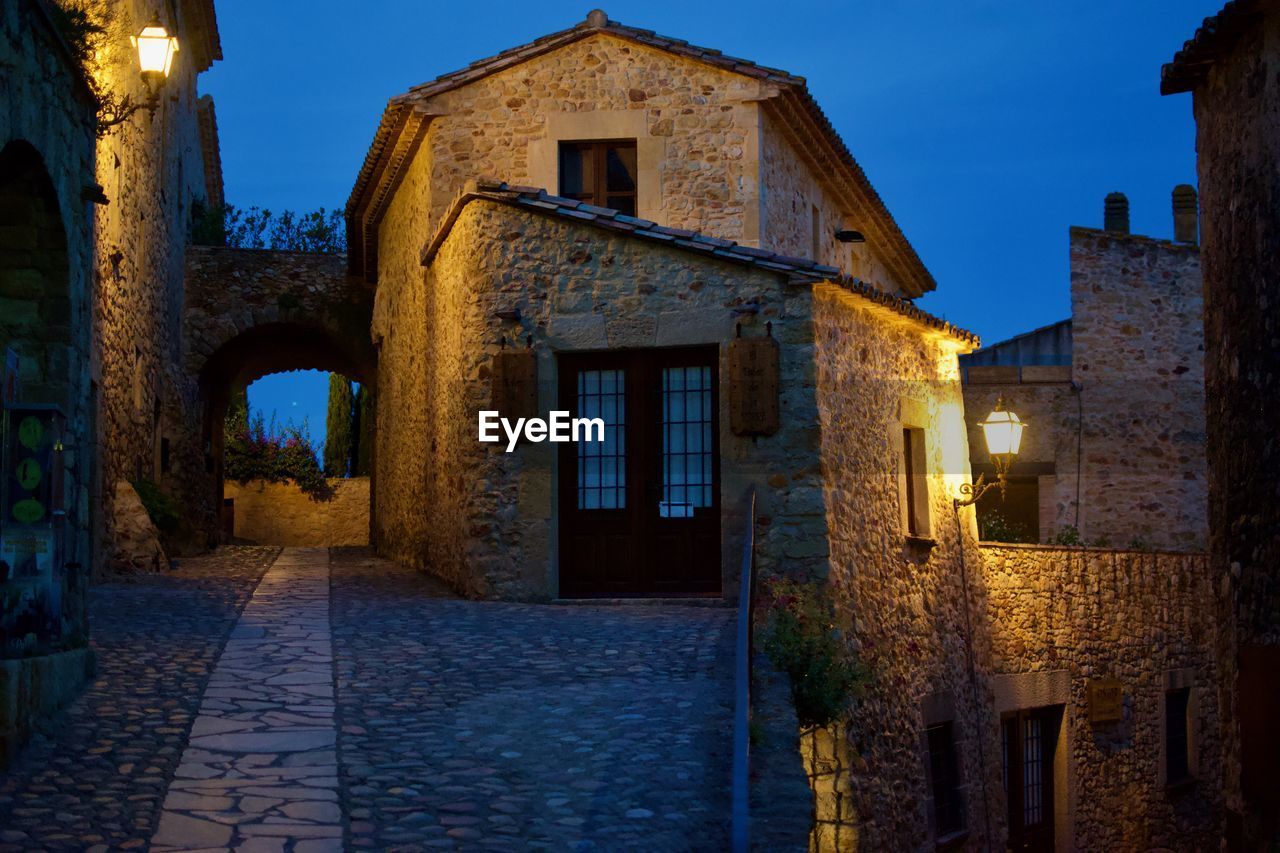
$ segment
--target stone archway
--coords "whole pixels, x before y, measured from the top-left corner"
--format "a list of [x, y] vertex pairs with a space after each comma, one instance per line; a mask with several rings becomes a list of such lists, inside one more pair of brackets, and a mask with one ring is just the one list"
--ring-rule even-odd
[[[188, 452], [200, 457], [201, 482], [188, 484], [189, 500], [198, 501], [207, 524], [216, 524], [223, 493], [223, 424], [232, 391], [270, 373], [312, 369], [343, 374], [369, 389], [371, 406], [376, 407], [377, 357], [370, 335], [373, 294], [360, 280], [347, 277], [345, 256], [258, 250], [193, 247], [188, 252], [184, 332], [185, 339], [184, 368], [192, 387], [190, 410], [185, 413]], [[370, 477], [376, 477], [376, 460], [372, 460]]]
[[[0, 657], [13, 657], [82, 645], [84, 628], [84, 587], [81, 569], [90, 563], [87, 499], [95, 450], [89, 412], [88, 343], [89, 326], [85, 293], [72, 285], [84, 279], [73, 275], [68, 230], [55, 186], [41, 154], [28, 142], [15, 139], [0, 149], [0, 375], [14, 400], [12, 444], [0, 453], [6, 464], [4, 477], [11, 477], [20, 459], [25, 473], [12, 478], [0, 535]], [[18, 357], [16, 377], [7, 366], [9, 350]], [[30, 423], [36, 431], [35, 444], [21, 437]], [[29, 505], [26, 517], [17, 512], [21, 503]]]
[[67, 412], [72, 401], [75, 340], [72, 327], [72, 309], [67, 239], [53, 184], [38, 151], [25, 141], [13, 141], [0, 150], [0, 222], [3, 226], [0, 256], [0, 355], [6, 347], [14, 350], [21, 359], [22, 396], [26, 401], [57, 404]]

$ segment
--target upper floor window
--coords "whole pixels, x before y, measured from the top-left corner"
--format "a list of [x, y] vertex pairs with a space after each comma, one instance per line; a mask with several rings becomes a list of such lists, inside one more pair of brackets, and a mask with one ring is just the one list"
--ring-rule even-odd
[[899, 469], [899, 497], [904, 531], [909, 537], [927, 538], [931, 536], [929, 509], [929, 501], [925, 438], [925, 430], [903, 425]]
[[559, 149], [559, 195], [601, 207], [610, 208], [631, 216], [636, 216], [638, 174], [636, 140], [597, 140], [589, 141], [561, 142]]

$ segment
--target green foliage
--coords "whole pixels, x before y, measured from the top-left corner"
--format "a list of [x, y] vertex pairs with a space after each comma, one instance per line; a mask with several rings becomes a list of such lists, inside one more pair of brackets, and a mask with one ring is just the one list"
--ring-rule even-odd
[[96, 53], [101, 49], [103, 40], [107, 35], [111, 22], [110, 14], [104, 6], [93, 10], [85, 0], [59, 0], [45, 5], [53, 24], [69, 47], [81, 70], [84, 81], [88, 87], [95, 103], [96, 121], [96, 133], [99, 138], [104, 137], [116, 126], [127, 121], [145, 105], [133, 101], [129, 95], [120, 96], [103, 84], [93, 72]]
[[1050, 545], [1067, 546], [1081, 546], [1083, 543], [1078, 530], [1074, 525], [1066, 525], [1059, 530], [1057, 534], [1046, 543]]
[[62, 0], [50, 4], [46, 7], [55, 26], [88, 76], [88, 69], [97, 46], [106, 32], [106, 21], [96, 20], [90, 13], [87, 3], [70, 0]]
[[175, 499], [161, 490], [157, 484], [149, 480], [142, 479], [130, 481], [152, 522], [163, 537], [170, 536], [178, 530], [182, 521], [181, 507]]
[[1021, 524], [1010, 521], [996, 509], [984, 509], [980, 504], [977, 518], [978, 522], [981, 540], [991, 542], [1018, 543], [1035, 543], [1037, 539], [1025, 524]]
[[320, 465], [305, 422], [302, 427], [291, 425], [279, 429], [273, 420], [267, 424], [261, 413], [250, 415], [245, 394], [243, 390], [232, 396], [224, 425], [224, 475], [226, 479], [241, 483], [257, 480], [280, 483], [292, 481], [315, 500], [330, 497], [331, 491]]
[[363, 383], [357, 391], [355, 401], [355, 425], [353, 430], [357, 437], [353, 450], [351, 469], [352, 476], [369, 476], [371, 466], [374, 417], [374, 412], [370, 405], [371, 395]]
[[326, 436], [323, 452], [325, 474], [330, 477], [346, 477], [352, 454], [355, 407], [355, 401], [350, 380], [338, 373], [330, 373], [326, 422]]
[[814, 586], [787, 580], [775, 580], [767, 587], [768, 611], [763, 648], [775, 664], [789, 675], [793, 698], [801, 725], [825, 725], [841, 717], [859, 693], [866, 678], [865, 672], [845, 646], [835, 625], [833, 605]]
[[192, 239], [196, 244], [239, 248], [326, 253], [341, 253], [346, 251], [345, 223], [341, 211], [322, 208], [300, 214], [287, 210], [277, 214], [268, 209], [256, 207], [240, 208], [229, 204], [222, 207], [193, 210]]
[[1140, 537], [1133, 537], [1127, 545], [1128, 550], [1139, 551], [1146, 551], [1151, 550], [1148, 542], [1144, 539]]

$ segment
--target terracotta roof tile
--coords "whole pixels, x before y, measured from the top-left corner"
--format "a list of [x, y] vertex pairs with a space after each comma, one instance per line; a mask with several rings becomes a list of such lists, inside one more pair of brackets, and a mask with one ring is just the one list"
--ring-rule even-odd
[[1205, 19], [1194, 35], [1161, 71], [1161, 93], [1165, 95], [1190, 91], [1202, 80], [1209, 67], [1229, 49], [1239, 35], [1257, 24], [1266, 4], [1257, 0], [1231, 0], [1216, 14]]
[[887, 293], [872, 285], [842, 273], [839, 269], [807, 259], [783, 255], [682, 229], [669, 228], [606, 209], [603, 216], [592, 211], [602, 209], [548, 194], [542, 190], [490, 180], [471, 181], [454, 200], [437, 231], [422, 249], [420, 262], [428, 266], [444, 242], [464, 207], [473, 200], [483, 199], [542, 215], [550, 215], [627, 234], [632, 237], [786, 275], [793, 284], [831, 282], [846, 290], [970, 346], [977, 347], [981, 342], [976, 335], [919, 309], [910, 301]]

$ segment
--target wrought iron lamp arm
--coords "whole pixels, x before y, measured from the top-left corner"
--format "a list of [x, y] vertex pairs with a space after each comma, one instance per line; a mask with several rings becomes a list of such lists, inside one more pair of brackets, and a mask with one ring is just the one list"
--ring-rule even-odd
[[974, 504], [990, 489], [998, 486], [1003, 494], [1006, 484], [1004, 473], [1000, 473], [996, 482], [986, 482], [984, 474], [980, 474], [977, 480], [973, 483], [965, 483], [960, 486], [961, 494], [967, 496], [965, 499], [955, 498], [954, 503], [957, 508]]

